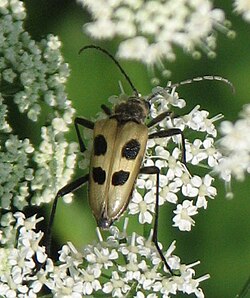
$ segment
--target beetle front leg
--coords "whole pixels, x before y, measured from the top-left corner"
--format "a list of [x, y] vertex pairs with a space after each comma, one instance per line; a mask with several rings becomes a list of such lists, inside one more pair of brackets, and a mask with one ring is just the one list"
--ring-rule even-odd
[[147, 125], [148, 129], [149, 128], [160, 122], [167, 117], [168, 117], [173, 113], [169, 111], [164, 111], [166, 112], [163, 112], [156, 117], [151, 120]]
[[80, 125], [86, 128], [91, 129], [93, 130], [94, 126], [94, 122], [91, 121], [84, 118], [76, 117], [74, 121], [74, 123], [77, 135], [78, 141], [79, 142], [80, 150], [82, 153], [86, 150], [86, 146], [84, 144], [82, 137], [80, 133], [79, 126]]
[[54, 200], [53, 205], [51, 211], [48, 227], [45, 237], [45, 245], [47, 254], [50, 256], [51, 237], [52, 235], [52, 228], [55, 216], [58, 200], [59, 198], [64, 196], [72, 192], [73, 192], [82, 186], [87, 182], [89, 178], [89, 174], [79, 178], [76, 180], [71, 182], [62, 188], [58, 191]]
[[110, 108], [104, 104], [102, 104], [101, 107], [104, 112], [107, 116], [111, 116], [112, 114], [112, 112]]
[[155, 212], [154, 222], [153, 231], [153, 236], [152, 240], [155, 245], [158, 252], [164, 264], [171, 274], [174, 275], [174, 274], [172, 270], [168, 264], [165, 257], [164, 256], [160, 247], [159, 248], [158, 239], [158, 229], [159, 209], [159, 180], [160, 170], [158, 167], [154, 166], [148, 166], [140, 169], [140, 173], [143, 174], [155, 174], [156, 176], [156, 193]]
[[177, 128], [172, 128], [170, 129], [157, 131], [157, 132], [150, 134], [148, 138], [150, 139], [157, 138], [171, 137], [175, 135], [179, 135], [181, 136], [182, 146], [182, 161], [185, 165], [186, 167], [186, 154], [185, 139], [182, 130], [181, 130]]

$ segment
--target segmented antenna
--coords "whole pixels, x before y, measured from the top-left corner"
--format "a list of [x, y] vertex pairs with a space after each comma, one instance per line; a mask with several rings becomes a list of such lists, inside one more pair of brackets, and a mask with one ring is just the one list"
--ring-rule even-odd
[[127, 81], [128, 82], [138, 98], [140, 96], [139, 93], [130, 79], [120, 64], [114, 57], [113, 55], [108, 52], [108, 51], [103, 48], [99, 46], [93, 45], [87, 45], [80, 49], [78, 53], [80, 54], [87, 49], [95, 49], [102, 52], [108, 56], [110, 58], [111, 58], [116, 65], [119, 69]]
[[216, 81], [220, 81], [225, 83], [231, 87], [233, 93], [235, 93], [235, 88], [233, 84], [227, 79], [223, 77], [215, 75], [206, 75], [206, 76], [191, 78], [193, 79], [189, 79], [179, 82], [180, 83], [170, 84], [171, 85], [167, 87], [173, 88], [178, 87], [182, 85], [190, 84], [194, 82], [198, 82], [206, 80]]
[[[177, 88], [178, 87], [184, 85], [190, 84], [194, 82], [198, 82], [206, 80], [215, 81], [220, 81], [229, 85], [233, 93], [235, 93], [235, 88], [231, 81], [223, 77], [215, 75], [206, 75], [206, 76], [191, 78], [193, 79], [189, 79], [176, 83], [167, 85], [167, 87], [163, 89], [165, 91], [169, 89]], [[149, 101], [157, 95], [161, 94], [161, 91], [160, 91], [151, 95], [147, 100]]]

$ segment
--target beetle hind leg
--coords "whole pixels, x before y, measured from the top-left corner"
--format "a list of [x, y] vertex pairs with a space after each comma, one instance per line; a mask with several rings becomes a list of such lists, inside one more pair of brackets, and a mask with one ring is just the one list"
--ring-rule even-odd
[[186, 154], [185, 139], [182, 130], [178, 128], [169, 128], [171, 129], [161, 130], [160, 130], [156, 132], [149, 135], [149, 139], [158, 138], [171, 137], [176, 135], [180, 135], [181, 136], [182, 150], [182, 161], [186, 167]]
[[46, 234], [45, 235], [45, 246], [47, 254], [50, 256], [51, 240], [52, 232], [52, 228], [55, 216], [58, 200], [59, 198], [64, 196], [72, 192], [73, 192], [82, 186], [87, 182], [89, 178], [89, 174], [86, 175], [75, 180], [66, 185], [58, 191], [54, 200], [51, 211], [50, 216], [49, 222]]
[[[149, 135], [149, 139], [160, 137], [159, 138], [167, 137], [171, 137], [175, 135], [179, 135], [181, 136], [182, 146], [182, 161], [185, 165], [186, 167], [186, 156], [185, 139], [182, 130], [178, 128], [172, 128], [168, 129], [162, 130], [156, 132]], [[149, 128], [155, 125], [163, 120], [167, 117], [175, 118], [179, 116], [174, 116], [173, 113], [169, 111], [164, 111], [166, 112], [163, 112], [156, 117], [151, 120], [147, 125], [148, 129]]]
[[152, 240], [161, 258], [163, 263], [169, 271], [171, 275], [175, 275], [167, 262], [166, 258], [165, 258], [161, 249], [158, 243], [158, 229], [159, 209], [159, 184], [160, 170], [158, 167], [154, 166], [148, 166], [140, 169], [140, 173], [143, 174], [155, 174], [156, 176], [156, 193], [155, 212], [154, 222], [153, 231], [153, 235]]

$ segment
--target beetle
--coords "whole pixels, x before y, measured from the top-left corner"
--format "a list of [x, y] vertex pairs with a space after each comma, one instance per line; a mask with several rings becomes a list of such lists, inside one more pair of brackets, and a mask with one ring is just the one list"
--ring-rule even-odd
[[[173, 273], [164, 256], [158, 244], [159, 191], [159, 183], [160, 171], [158, 167], [154, 166], [142, 166], [143, 159], [145, 154], [146, 147], [148, 139], [171, 137], [180, 134], [182, 146], [182, 162], [186, 165], [185, 142], [183, 132], [178, 128], [172, 128], [158, 131], [150, 134], [148, 129], [172, 114], [168, 111], [163, 112], [145, 124], [145, 121], [149, 115], [150, 109], [150, 100], [157, 94], [153, 94], [147, 100], [140, 96], [137, 90], [117, 60], [106, 50], [98, 46], [93, 45], [89, 45], [82, 48], [79, 53], [83, 52], [87, 49], [95, 49], [100, 51], [109, 56], [118, 67], [135, 93], [126, 100], [118, 103], [111, 109], [105, 105], [100, 106], [107, 117], [104, 119], [93, 122], [84, 118], [76, 117], [74, 122], [81, 153], [86, 150], [80, 131], [80, 126], [93, 130], [93, 147], [90, 162], [90, 168], [89, 173], [66, 185], [57, 192], [52, 208], [48, 227], [46, 248], [49, 255], [51, 236], [51, 230], [55, 215], [58, 198], [74, 191], [83, 185], [88, 182], [88, 197], [90, 206], [99, 228], [104, 229], [108, 229], [126, 210], [130, 200], [138, 174], [152, 174], [156, 175], [155, 213], [152, 240], [164, 264], [172, 275]], [[226, 79], [214, 76], [207, 76], [181, 82], [170, 87], [175, 87], [195, 81], [206, 79], [221, 80], [231, 85], [231, 83]]]

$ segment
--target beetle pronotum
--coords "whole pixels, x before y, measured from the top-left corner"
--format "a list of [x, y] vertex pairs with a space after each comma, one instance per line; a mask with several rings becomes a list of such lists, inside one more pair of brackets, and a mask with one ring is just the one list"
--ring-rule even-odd
[[[128, 76], [115, 58], [109, 52], [102, 48], [94, 45], [89, 45], [82, 48], [80, 52], [89, 49], [96, 49], [106, 54], [113, 60], [127, 80], [134, 92], [128, 99], [115, 105], [111, 111], [106, 105], [100, 106], [108, 118], [94, 122], [83, 118], [77, 117], [74, 123], [80, 147], [80, 151], [84, 152], [86, 148], [81, 136], [79, 126], [93, 130], [93, 147], [91, 156], [89, 173], [68, 184], [59, 190], [55, 198], [52, 208], [47, 235], [47, 251], [49, 254], [51, 235], [51, 228], [54, 220], [58, 198], [76, 190], [87, 182], [89, 182], [88, 195], [89, 199], [89, 203], [98, 226], [102, 229], [108, 229], [112, 224], [116, 220], [123, 214], [127, 207], [134, 187], [135, 182], [139, 173], [156, 175], [156, 189], [155, 214], [152, 240], [164, 264], [172, 275], [172, 271], [167, 262], [158, 244], [159, 189], [159, 181], [160, 171], [158, 167], [154, 166], [141, 167], [145, 152], [148, 139], [171, 137], [177, 135], [181, 135], [182, 147], [182, 162], [186, 164], [185, 149], [185, 143], [183, 132], [178, 128], [174, 128], [162, 130], [150, 134], [148, 130], [171, 114], [169, 111], [163, 112], [146, 124], [145, 121], [149, 114], [150, 106], [150, 100], [157, 94], [153, 94], [147, 100], [141, 97]], [[189, 80], [170, 86], [170, 88], [200, 80], [218, 80], [223, 81], [233, 87], [229, 81], [221, 77], [213, 76], [207, 76]]]

